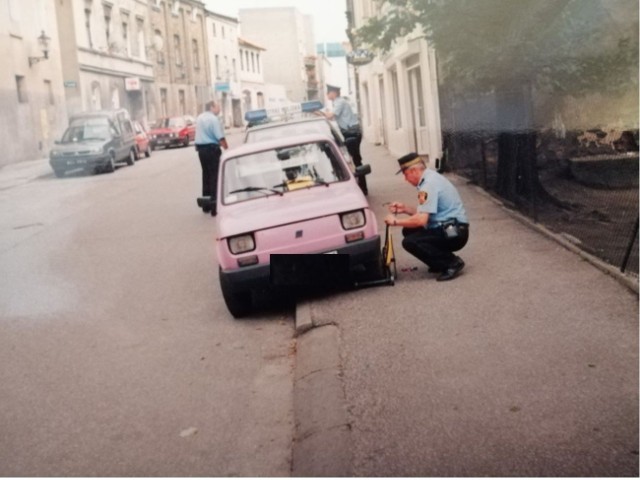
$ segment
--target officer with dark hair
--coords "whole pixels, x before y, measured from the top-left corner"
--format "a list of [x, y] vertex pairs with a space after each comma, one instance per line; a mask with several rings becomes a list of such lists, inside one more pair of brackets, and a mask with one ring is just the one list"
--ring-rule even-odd
[[[333, 102], [333, 111], [329, 112], [319, 111], [318, 113], [325, 116], [327, 119], [336, 121], [345, 139], [346, 148], [353, 161], [356, 166], [362, 165], [362, 158], [360, 152], [360, 146], [362, 139], [362, 133], [358, 117], [353, 111], [349, 103], [346, 98], [340, 96], [340, 87], [331, 85], [327, 85], [327, 98]], [[363, 193], [368, 194], [365, 176], [361, 176], [358, 180]]]
[[[452, 253], [461, 249], [466, 245], [469, 235], [469, 224], [464, 206], [456, 188], [448, 179], [436, 171], [427, 168], [428, 157], [423, 158], [416, 153], [411, 153], [402, 157], [398, 161], [400, 169], [397, 173], [403, 173], [405, 180], [418, 189], [418, 207], [409, 206], [399, 202], [392, 202], [389, 207], [391, 213], [384, 218], [387, 225], [403, 227], [403, 248], [429, 266], [429, 272], [438, 273], [437, 281], [446, 281], [455, 278], [465, 266], [464, 260]], [[396, 214], [404, 214], [408, 217], [398, 218]]]

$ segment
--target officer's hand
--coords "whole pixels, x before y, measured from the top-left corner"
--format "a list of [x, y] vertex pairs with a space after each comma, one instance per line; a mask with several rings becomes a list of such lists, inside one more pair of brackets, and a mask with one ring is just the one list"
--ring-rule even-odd
[[405, 211], [405, 206], [403, 203], [399, 202], [392, 202], [389, 206], [388, 210], [392, 213], [404, 213]]
[[392, 226], [396, 224], [396, 219], [394, 215], [388, 214], [384, 219], [385, 224], [390, 225]]

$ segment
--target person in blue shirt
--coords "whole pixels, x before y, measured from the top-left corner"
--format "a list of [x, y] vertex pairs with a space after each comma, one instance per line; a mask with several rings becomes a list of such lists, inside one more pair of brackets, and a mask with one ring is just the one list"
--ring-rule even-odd
[[[418, 189], [418, 207], [410, 206], [400, 202], [392, 202], [389, 206], [390, 213], [384, 218], [387, 225], [404, 227], [402, 245], [404, 249], [428, 265], [430, 272], [439, 274], [437, 281], [446, 281], [455, 278], [465, 266], [464, 261], [453, 253], [463, 248], [467, 243], [469, 236], [469, 223], [463, 203], [455, 186], [445, 177], [436, 171], [428, 168], [424, 158], [416, 153], [410, 153], [398, 159], [400, 170], [396, 173], [403, 173], [405, 180]], [[404, 214], [409, 216], [398, 218], [397, 214]]]
[[[324, 116], [330, 120], [335, 120], [345, 140], [345, 144], [348, 152], [356, 166], [362, 165], [362, 159], [360, 151], [360, 146], [362, 139], [362, 133], [358, 117], [353, 111], [349, 103], [346, 98], [340, 96], [340, 88], [332, 85], [327, 85], [327, 98], [333, 102], [333, 111], [329, 112], [319, 111], [318, 114]], [[365, 196], [368, 192], [365, 176], [361, 176], [357, 180]]]
[[215, 101], [211, 101], [205, 104], [205, 110], [196, 118], [195, 146], [198, 153], [202, 169], [202, 197], [210, 197], [210, 202], [201, 205], [202, 210], [206, 213], [216, 216], [216, 209], [217, 187], [219, 164], [221, 153], [221, 147], [227, 150], [228, 146], [225, 138], [224, 129], [218, 117], [220, 110], [219, 106]]

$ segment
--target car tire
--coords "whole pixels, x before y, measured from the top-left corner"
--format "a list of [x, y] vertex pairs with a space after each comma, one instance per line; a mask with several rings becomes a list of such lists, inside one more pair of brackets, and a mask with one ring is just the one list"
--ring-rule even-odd
[[116, 164], [115, 158], [115, 154], [112, 152], [109, 157], [109, 159], [107, 165], [105, 166], [103, 171], [106, 173], [113, 173], [115, 170], [115, 162]]
[[233, 291], [221, 279], [220, 284], [224, 301], [229, 311], [235, 319], [246, 317], [252, 311], [252, 296], [251, 291]]
[[135, 165], [136, 160], [138, 157], [138, 155], [135, 147], [130, 149], [128, 157], [126, 161], [127, 165], [131, 166]]
[[148, 158], [152, 155], [151, 154], [153, 148], [151, 143], [149, 143], [145, 152], [145, 157]]
[[188, 147], [190, 142], [190, 140], [188, 136], [187, 136], [183, 142], [183, 147]]

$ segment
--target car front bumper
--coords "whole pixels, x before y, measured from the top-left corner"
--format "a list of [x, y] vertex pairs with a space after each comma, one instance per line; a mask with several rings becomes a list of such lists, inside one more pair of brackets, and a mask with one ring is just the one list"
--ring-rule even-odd
[[88, 170], [94, 169], [97, 167], [104, 167], [108, 165], [110, 160], [109, 154], [97, 154], [95, 155], [60, 156], [51, 157], [49, 162], [52, 168], [57, 171], [66, 171], [83, 169]]
[[[232, 270], [220, 270], [220, 282], [227, 290], [235, 292], [283, 287], [288, 288], [281, 283], [282, 275], [278, 275], [277, 285], [272, 280], [271, 264], [244, 267]], [[380, 261], [380, 238], [377, 234], [375, 237], [348, 244], [328, 252], [317, 252], [318, 255], [330, 254], [348, 255], [348, 269], [350, 276], [356, 275]], [[296, 274], [314, 276], [314, 271], [298, 272]], [[347, 279], [341, 278], [344, 283]]]
[[154, 149], [160, 147], [169, 147], [179, 145], [183, 145], [185, 141], [185, 137], [175, 137], [171, 138], [158, 138], [151, 140]]

